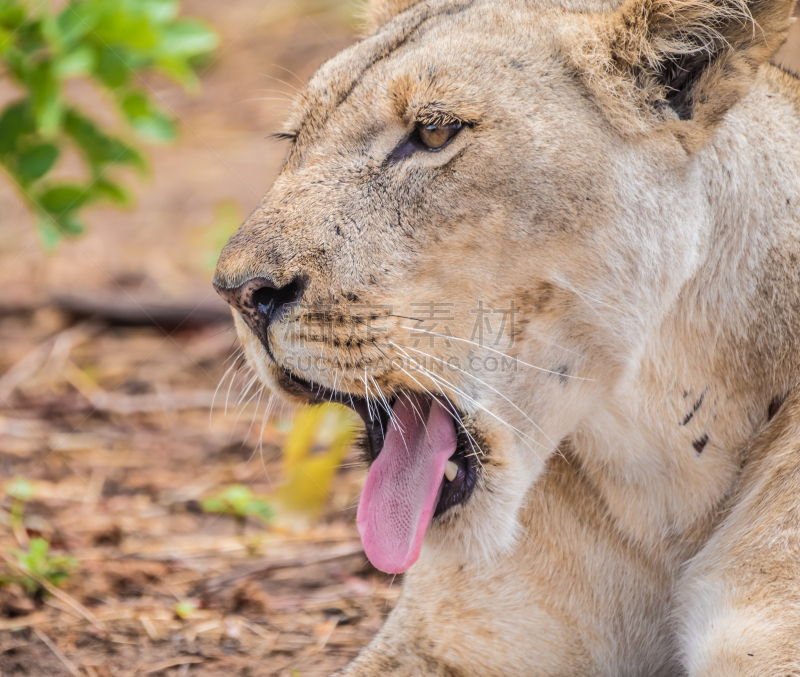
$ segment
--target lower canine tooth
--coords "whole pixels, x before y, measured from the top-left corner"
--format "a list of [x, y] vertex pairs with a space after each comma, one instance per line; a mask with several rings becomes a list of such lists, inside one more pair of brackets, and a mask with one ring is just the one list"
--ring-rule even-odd
[[445, 476], [447, 480], [452, 482], [456, 477], [458, 472], [458, 468], [457, 464], [450, 460], [448, 460], [445, 469]]

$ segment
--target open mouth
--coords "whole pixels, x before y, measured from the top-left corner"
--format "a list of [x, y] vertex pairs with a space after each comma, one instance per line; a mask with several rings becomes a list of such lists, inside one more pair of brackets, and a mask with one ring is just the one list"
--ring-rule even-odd
[[460, 411], [446, 398], [406, 391], [384, 401], [336, 391], [284, 372], [280, 383], [288, 392], [305, 397], [314, 403], [338, 402], [356, 411], [364, 421], [366, 430], [365, 445], [371, 464], [358, 509], [358, 526], [367, 555], [377, 568], [388, 573], [402, 573], [417, 560], [425, 533], [431, 521], [451, 508], [466, 501], [474, 489], [478, 478], [477, 447]]

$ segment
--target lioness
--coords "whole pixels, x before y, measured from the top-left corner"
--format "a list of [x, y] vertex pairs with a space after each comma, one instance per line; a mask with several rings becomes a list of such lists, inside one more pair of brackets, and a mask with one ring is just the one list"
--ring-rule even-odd
[[630, 675], [800, 675], [800, 395], [793, 392], [800, 370], [800, 79], [767, 63], [788, 31], [791, 0], [424, 0], [373, 0], [367, 37], [322, 66], [297, 101], [285, 132], [292, 148], [270, 193], [226, 246], [216, 272], [215, 287], [231, 305], [248, 361], [268, 387], [301, 402], [337, 401], [356, 409], [365, 421], [364, 447], [371, 463], [358, 512], [358, 525], [369, 560], [388, 573], [407, 571], [401, 601], [371, 645], [340, 674], [349, 676]]

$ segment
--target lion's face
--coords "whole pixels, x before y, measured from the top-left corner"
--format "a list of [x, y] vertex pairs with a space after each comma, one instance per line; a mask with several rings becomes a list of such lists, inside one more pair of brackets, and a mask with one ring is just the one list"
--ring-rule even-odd
[[664, 315], [702, 256], [706, 225], [697, 220], [692, 162], [672, 131], [654, 126], [647, 135], [623, 136], [611, 124], [568, 57], [572, 35], [561, 9], [530, 11], [520, 3], [443, 3], [413, 7], [322, 67], [298, 101], [288, 127], [292, 145], [286, 164], [264, 201], [229, 242], [220, 259], [214, 283], [235, 308], [236, 325], [249, 362], [269, 387], [303, 401], [335, 400], [357, 409], [367, 424], [366, 446], [373, 464], [359, 511], [359, 524], [368, 554], [380, 569], [402, 571], [417, 559], [426, 530], [431, 551], [458, 556], [493, 553], [515, 540], [517, 511], [548, 456], [592, 416], [600, 416], [636, 365], [643, 342]]

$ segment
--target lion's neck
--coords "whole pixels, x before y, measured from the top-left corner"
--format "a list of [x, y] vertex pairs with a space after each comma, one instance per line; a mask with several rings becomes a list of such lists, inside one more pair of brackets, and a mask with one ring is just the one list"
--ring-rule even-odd
[[630, 375], [575, 436], [573, 446], [622, 526], [634, 537], [653, 543], [675, 541], [690, 549], [702, 539], [738, 476], [748, 440], [771, 418], [785, 393], [800, 380], [800, 161], [800, 86], [782, 92], [782, 75], [767, 73], [747, 98], [731, 112], [711, 144], [699, 157], [711, 230], [707, 235], [704, 262], [683, 288], [674, 307], [650, 340]]

